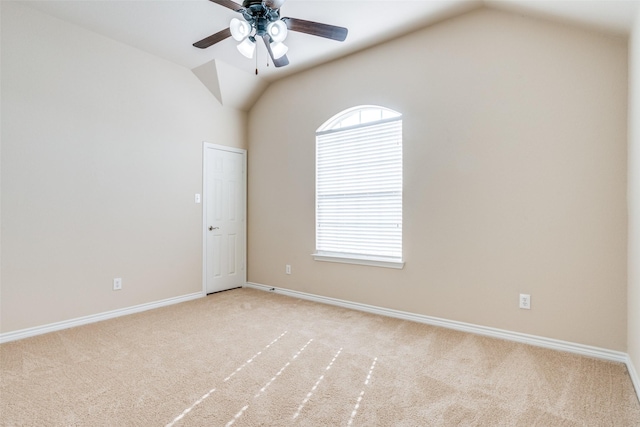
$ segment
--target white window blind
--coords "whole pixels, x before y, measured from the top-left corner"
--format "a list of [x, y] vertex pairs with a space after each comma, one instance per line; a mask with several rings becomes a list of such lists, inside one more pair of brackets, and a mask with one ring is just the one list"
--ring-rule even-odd
[[316, 254], [323, 255], [350, 256], [399, 262], [402, 258], [402, 121], [400, 117], [396, 117], [363, 124], [316, 132]]

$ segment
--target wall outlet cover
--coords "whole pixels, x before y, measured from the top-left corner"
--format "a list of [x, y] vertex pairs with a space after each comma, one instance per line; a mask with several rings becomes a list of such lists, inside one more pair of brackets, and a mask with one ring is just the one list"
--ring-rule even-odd
[[520, 294], [519, 301], [519, 308], [524, 309], [531, 309], [531, 296], [528, 294]]

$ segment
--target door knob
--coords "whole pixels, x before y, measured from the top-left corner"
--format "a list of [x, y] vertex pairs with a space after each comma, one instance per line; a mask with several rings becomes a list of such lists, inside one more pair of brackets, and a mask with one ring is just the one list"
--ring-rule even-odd
[[219, 227], [217, 227], [209, 226], [208, 230], [209, 229], [211, 231], [219, 229]]

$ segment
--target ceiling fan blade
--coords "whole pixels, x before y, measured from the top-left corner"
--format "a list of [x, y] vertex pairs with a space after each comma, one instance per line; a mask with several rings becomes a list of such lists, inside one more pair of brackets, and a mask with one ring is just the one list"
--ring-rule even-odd
[[198, 48], [203, 49], [207, 48], [231, 36], [231, 32], [229, 28], [220, 31], [193, 44], [193, 46]]
[[272, 61], [275, 66], [276, 67], [280, 67], [285, 66], [289, 64], [289, 61], [286, 55], [284, 55], [278, 59], [274, 59], [272, 50], [270, 46], [271, 40], [270, 41], [270, 36], [265, 34], [263, 37], [263, 39], [270, 57], [271, 57]]
[[348, 32], [347, 28], [325, 24], [294, 18], [285, 17], [281, 19], [286, 23], [289, 30], [299, 32], [340, 41], [344, 41], [346, 39]]
[[241, 5], [231, 0], [209, 0], [212, 2], [228, 8], [238, 12], [244, 9], [245, 8]]
[[271, 9], [275, 10], [280, 8], [283, 4], [286, 1], [284, 0], [265, 0], [265, 5]]

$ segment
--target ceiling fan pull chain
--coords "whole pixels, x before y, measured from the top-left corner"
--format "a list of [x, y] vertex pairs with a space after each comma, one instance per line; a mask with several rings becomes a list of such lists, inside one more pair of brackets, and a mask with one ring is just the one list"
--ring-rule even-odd
[[256, 54], [255, 52], [256, 60], [256, 65], [255, 74], [258, 75], [258, 49], [256, 49]]

